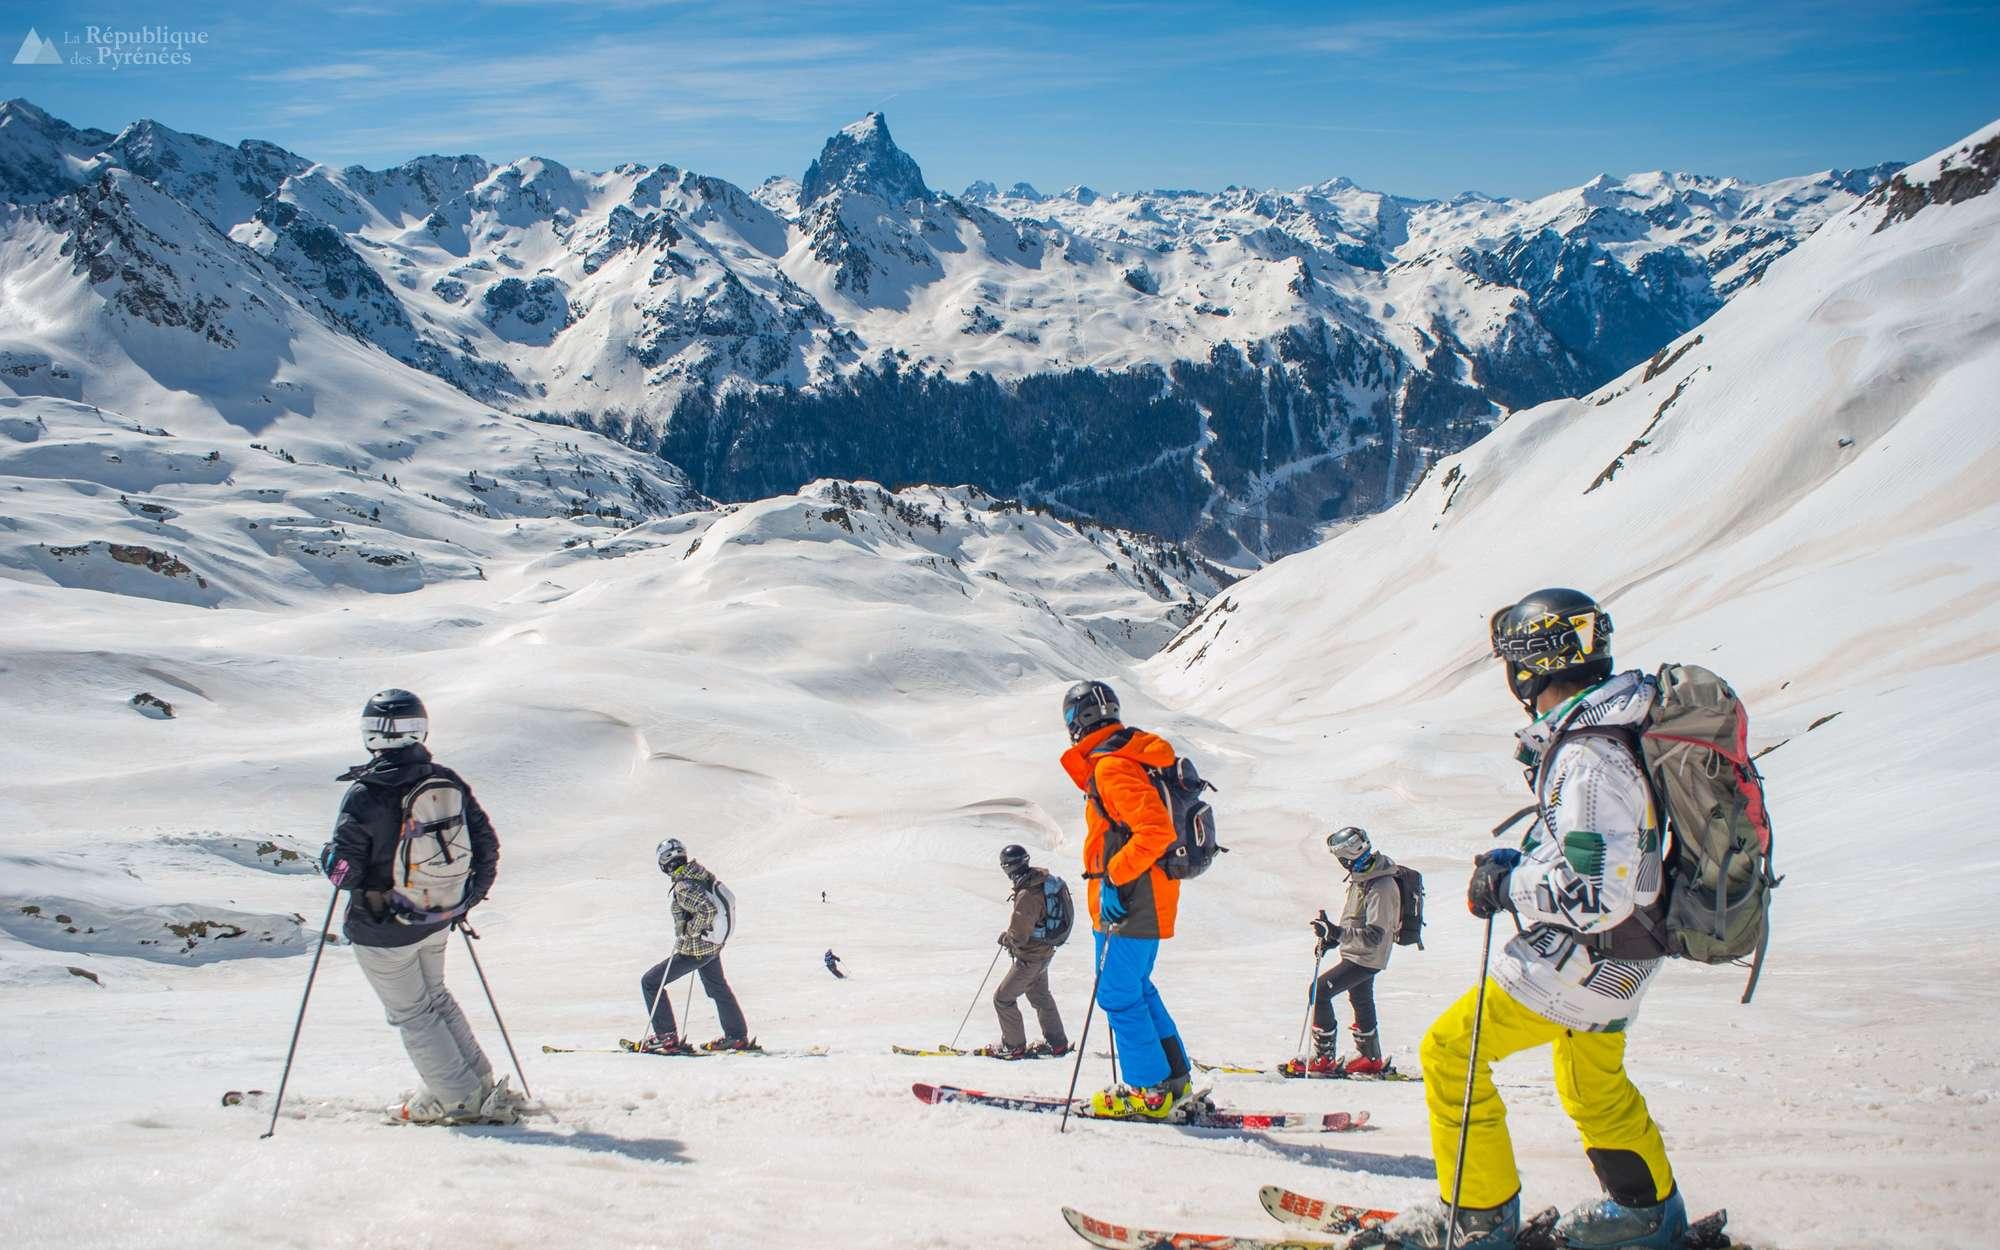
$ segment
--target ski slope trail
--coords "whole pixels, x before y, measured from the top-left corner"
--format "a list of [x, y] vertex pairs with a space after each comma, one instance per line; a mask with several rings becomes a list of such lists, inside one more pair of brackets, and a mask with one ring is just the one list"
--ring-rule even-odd
[[[2000, 503], [1991, 398], [2000, 388], [2000, 196], [1951, 193], [1994, 145], [1990, 129], [1836, 217], [1688, 339], [1586, 399], [1529, 409], [1430, 473], [1404, 504], [1232, 586], [1115, 532], [1072, 526], [964, 491], [835, 484], [729, 509], [683, 500], [626, 529], [452, 513], [446, 538], [477, 552], [478, 575], [428, 577], [393, 594], [301, 580], [294, 559], [223, 561], [234, 526], [202, 530], [229, 593], [214, 605], [62, 580], [15, 562], [0, 582], [0, 1082], [0, 1212], [15, 1246], [547, 1246], [1039, 1247], [1070, 1244], [1061, 1205], [1172, 1225], [1269, 1234], [1262, 1184], [1393, 1210], [1432, 1188], [1422, 1086], [1214, 1075], [1219, 1101], [1371, 1114], [1367, 1131], [1331, 1139], [1223, 1138], [917, 1104], [912, 1082], [962, 1081], [999, 1094], [1061, 1095], [1059, 1065], [893, 1056], [892, 1043], [952, 1036], [1007, 916], [997, 850], [1011, 841], [1076, 879], [1083, 801], [1058, 767], [1060, 690], [1086, 673], [1118, 685], [1131, 721], [1167, 735], [1214, 778], [1229, 857], [1188, 888], [1157, 979], [1193, 1053], [1269, 1064], [1292, 1051], [1312, 957], [1306, 920], [1341, 891], [1322, 833], [1352, 821], [1431, 882], [1427, 950], [1399, 949], [1378, 990], [1385, 1048], [1411, 1070], [1425, 1025], [1474, 978], [1480, 927], [1455, 906], [1467, 861], [1521, 796], [1508, 738], [1518, 718], [1484, 649], [1487, 613], [1535, 585], [1579, 583], [1607, 599], [1625, 663], [1695, 660], [1732, 676], [1749, 701], [1780, 840], [1775, 940], [1754, 1006], [1731, 971], [1670, 965], [1632, 1034], [1631, 1068], [1663, 1129], [1691, 1208], [1729, 1208], [1731, 1231], [1760, 1246], [1906, 1248], [1987, 1244], [2000, 1079], [1986, 725], [2000, 712]], [[367, 694], [396, 684], [424, 695], [437, 756], [468, 778], [503, 837], [499, 885], [478, 914], [482, 958], [546, 1118], [505, 1129], [422, 1130], [374, 1122], [412, 1073], [347, 947], [327, 950], [277, 1136], [223, 1091], [276, 1087], [325, 884], [296, 863], [326, 837]], [[669, 945], [668, 895], [651, 848], [672, 834], [732, 887], [742, 911], [726, 962], [753, 1032], [772, 1049], [827, 1045], [826, 1057], [683, 1063], [622, 1054], [542, 1055], [540, 1045], [610, 1045], [642, 1026], [638, 977]], [[1499, 1065], [1530, 1205], [1572, 1204], [1596, 1192], [1542, 1055]], [[14, 461], [0, 487], [8, 526], [50, 526], [56, 478]], [[450, 981], [497, 1067], [506, 1055], [461, 945], [450, 955]], [[1080, 1030], [1092, 969], [1077, 942], [1056, 958], [1052, 982], [1071, 1030]], [[102, 523], [117, 491], [67, 489]], [[976, 1004], [963, 1043], [992, 1040], [991, 1010]], [[715, 1018], [697, 994], [687, 1030], [703, 1040]], [[168, 720], [129, 705], [143, 691], [174, 705]], [[414, 503], [395, 523], [413, 535], [432, 513]]]

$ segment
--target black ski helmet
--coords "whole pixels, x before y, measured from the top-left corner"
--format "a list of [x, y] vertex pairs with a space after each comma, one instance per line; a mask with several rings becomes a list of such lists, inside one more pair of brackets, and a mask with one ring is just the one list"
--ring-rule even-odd
[[661, 841], [656, 848], [656, 860], [661, 872], [671, 875], [687, 863], [688, 857], [684, 846], [679, 839], [670, 837]]
[[999, 856], [1000, 866], [1009, 878], [1017, 881], [1027, 873], [1030, 867], [1029, 853], [1024, 847], [1017, 844], [1010, 844], [1002, 849]]
[[1517, 699], [1532, 713], [1536, 699], [1557, 678], [1593, 683], [1607, 679], [1614, 669], [1610, 646], [1613, 629], [1611, 618], [1588, 594], [1569, 588], [1544, 588], [1493, 614], [1489, 623], [1493, 655], [1505, 662], [1508, 684]]
[[422, 701], [411, 691], [394, 688], [378, 692], [369, 698], [362, 711], [362, 729], [365, 748], [374, 753], [420, 744], [426, 740], [428, 731], [427, 711]]
[[1104, 725], [1117, 722], [1120, 718], [1119, 698], [1109, 685], [1099, 679], [1076, 682], [1066, 692], [1063, 703], [1063, 716], [1071, 741], [1075, 743], [1092, 731]]

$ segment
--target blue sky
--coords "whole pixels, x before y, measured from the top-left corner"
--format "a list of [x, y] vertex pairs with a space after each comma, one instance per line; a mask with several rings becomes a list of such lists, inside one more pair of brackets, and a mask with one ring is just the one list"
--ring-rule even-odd
[[799, 176], [827, 133], [879, 107], [934, 187], [957, 191], [973, 178], [1106, 188], [1294, 186], [1341, 174], [1369, 187], [1425, 197], [1469, 189], [1531, 196], [1609, 173], [1668, 167], [1759, 178], [1923, 156], [2000, 115], [2000, 4], [1608, 0], [1593, 4], [1069, 3], [670, 2], [666, 0], [261, 0], [201, 4], [2, 0], [0, 39], [8, 56], [29, 29], [91, 56], [85, 26], [161, 25], [207, 34], [186, 66], [0, 65], [0, 97], [24, 96], [72, 123], [112, 129], [141, 116], [220, 139], [266, 138], [316, 160], [384, 166], [430, 151], [549, 156], [580, 168], [669, 161], [751, 186], [773, 172]]

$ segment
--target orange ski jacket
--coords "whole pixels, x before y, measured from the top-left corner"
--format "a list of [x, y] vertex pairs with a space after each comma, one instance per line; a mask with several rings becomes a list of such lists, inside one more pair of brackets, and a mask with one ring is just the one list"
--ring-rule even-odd
[[[1085, 798], [1086, 835], [1083, 850], [1084, 872], [1107, 874], [1109, 882], [1120, 889], [1127, 906], [1126, 918], [1115, 931], [1121, 936], [1165, 939], [1173, 936], [1181, 883], [1168, 878], [1157, 862], [1173, 845], [1176, 837], [1170, 810], [1144, 767], [1171, 767], [1177, 757], [1169, 743], [1155, 735], [1114, 723], [1095, 730], [1064, 753], [1061, 763], [1073, 782], [1088, 795], [1093, 776], [1102, 806]], [[1095, 929], [1106, 931], [1100, 916], [1100, 898], [1105, 878], [1093, 877], [1088, 881], [1088, 908]], [[1129, 739], [1114, 750], [1099, 754], [1102, 744], [1120, 732], [1129, 732]]]

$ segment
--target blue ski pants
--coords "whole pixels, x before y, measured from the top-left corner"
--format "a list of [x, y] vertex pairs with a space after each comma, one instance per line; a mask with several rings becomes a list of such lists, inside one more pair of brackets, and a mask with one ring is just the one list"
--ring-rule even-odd
[[1167, 1011], [1151, 978], [1160, 944], [1158, 939], [1125, 937], [1093, 930], [1097, 957], [1101, 964], [1097, 1002], [1106, 1014], [1115, 1041], [1123, 1082], [1134, 1087], [1157, 1085], [1171, 1075], [1166, 1043], [1171, 1041], [1176, 1052], [1182, 1053], [1177, 1026]]

